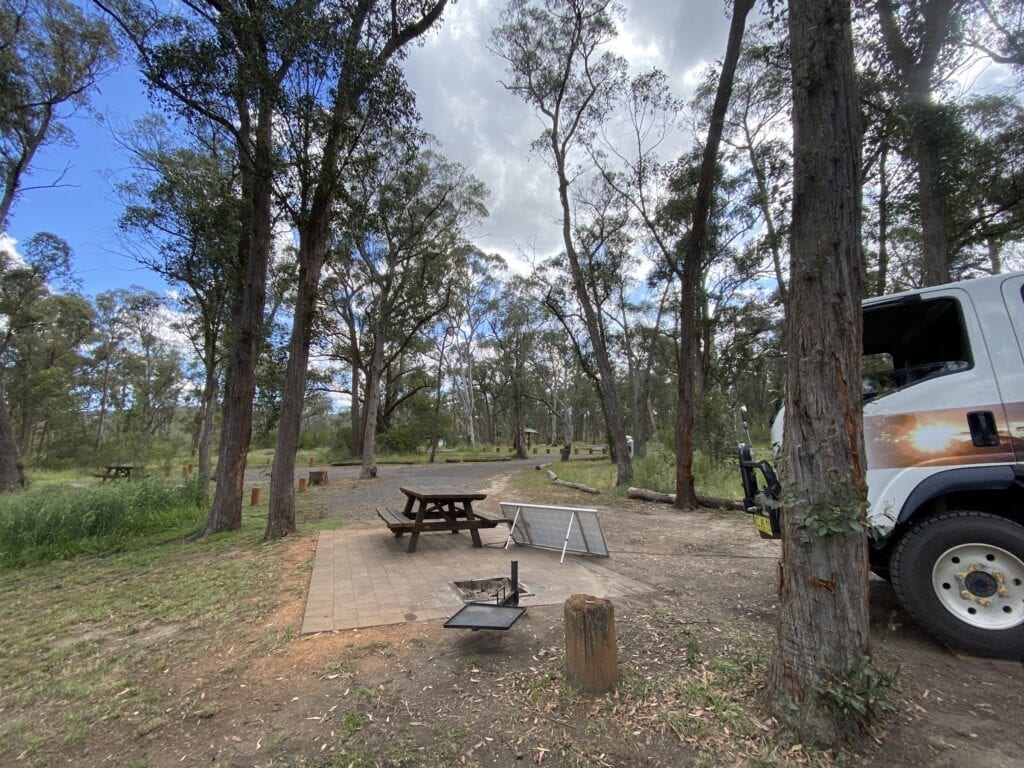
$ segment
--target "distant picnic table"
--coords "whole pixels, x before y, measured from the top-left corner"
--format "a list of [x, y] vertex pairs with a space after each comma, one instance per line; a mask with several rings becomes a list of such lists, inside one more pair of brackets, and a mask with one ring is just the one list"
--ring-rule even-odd
[[475, 548], [483, 547], [478, 529], [495, 527], [500, 521], [481, 516], [473, 511], [471, 502], [485, 499], [487, 494], [447, 487], [401, 487], [401, 491], [407, 497], [404, 509], [398, 514], [388, 508], [378, 509], [377, 513], [396, 537], [400, 537], [405, 533], [411, 534], [407, 552], [415, 552], [420, 533], [450, 531], [457, 534], [460, 530], [469, 530]]
[[94, 476], [102, 481], [120, 479], [130, 479], [133, 471], [139, 471], [141, 468], [128, 464], [111, 464], [109, 465], [104, 465], [104, 471], [101, 473], [96, 473]]

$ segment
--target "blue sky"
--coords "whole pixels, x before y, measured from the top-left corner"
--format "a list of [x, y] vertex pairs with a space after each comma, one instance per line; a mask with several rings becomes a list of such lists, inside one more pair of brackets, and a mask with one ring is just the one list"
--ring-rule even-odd
[[113, 197], [108, 174], [125, 169], [127, 161], [118, 148], [112, 132], [113, 128], [127, 124], [146, 113], [150, 108], [137, 72], [129, 62], [102, 81], [92, 101], [96, 117], [81, 111], [67, 123], [75, 135], [75, 146], [49, 146], [37, 156], [24, 187], [52, 184], [65, 166], [69, 165], [60, 187], [28, 190], [16, 201], [8, 227], [8, 235], [21, 242], [39, 231], [49, 231], [65, 239], [72, 246], [74, 264], [85, 294], [92, 295], [114, 288], [136, 284], [162, 292], [166, 286], [160, 278], [125, 255], [117, 240], [116, 223], [122, 207]]
[[[488, 51], [487, 40], [504, 4], [495, 0], [461, 0], [447, 9], [442, 25], [411, 50], [404, 69], [417, 97], [424, 128], [438, 139], [440, 152], [460, 163], [488, 186], [490, 218], [471, 236], [479, 247], [514, 260], [523, 254], [546, 256], [561, 250], [557, 190], [546, 162], [530, 155], [529, 146], [542, 127], [531, 110], [499, 84], [505, 76], [503, 63]], [[101, 83], [92, 104], [100, 120], [82, 112], [68, 123], [77, 138], [75, 147], [50, 147], [35, 159], [34, 170], [24, 186], [50, 184], [68, 163], [63, 188], [27, 190], [15, 204], [8, 226], [8, 235], [21, 242], [38, 231], [49, 231], [67, 240], [73, 249], [75, 268], [87, 295], [134, 284], [162, 292], [167, 287], [159, 277], [135, 264], [119, 243], [115, 224], [122, 208], [112, 193], [112, 175], [125, 172], [128, 162], [117, 147], [113, 132], [151, 110], [136, 70], [129, 60]], [[698, 0], [668, 5], [661, 0], [626, 0], [627, 14], [613, 47], [637, 67], [659, 66], [669, 73], [678, 96], [687, 96], [703, 67], [723, 54], [727, 29], [723, 3]]]

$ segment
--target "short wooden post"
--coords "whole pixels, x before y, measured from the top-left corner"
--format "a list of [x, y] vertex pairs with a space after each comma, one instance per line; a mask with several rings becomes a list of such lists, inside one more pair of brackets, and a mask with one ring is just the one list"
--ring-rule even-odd
[[574, 594], [564, 604], [564, 618], [566, 641], [567, 679], [587, 692], [605, 692], [614, 688], [617, 678], [617, 641], [613, 606], [610, 600], [582, 594]]
[[588, 455], [593, 455], [593, 448], [589, 448], [588, 451]]
[[186, 479], [189, 477], [188, 469], [188, 465], [183, 465], [182, 472], [182, 477]]
[[261, 487], [258, 486], [251, 489], [250, 500], [250, 506], [256, 506], [260, 504], [261, 491]]
[[306, 491], [307, 485], [307, 478], [298, 478], [298, 492], [301, 493]]
[[308, 458], [308, 466], [312, 467], [315, 466], [314, 459], [313, 455]]
[[533, 447], [533, 454], [535, 454], [535, 456], [538, 452], [538, 448], [537, 447]]
[[579, 454], [579, 448], [577, 447], [573, 449], [574, 456]]
[[187, 466], [187, 471], [189, 476], [193, 475], [194, 469], [194, 465], [190, 462]]

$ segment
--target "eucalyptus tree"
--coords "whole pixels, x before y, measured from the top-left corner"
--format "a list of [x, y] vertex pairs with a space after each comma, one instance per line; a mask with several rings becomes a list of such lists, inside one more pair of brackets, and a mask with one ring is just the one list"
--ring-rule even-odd
[[[68, 0], [0, 0], [0, 100], [3, 104], [0, 116], [0, 232], [5, 229], [14, 202], [25, 189], [23, 185], [39, 151], [48, 145], [72, 143], [69, 120], [86, 108], [98, 82], [112, 69], [118, 57], [118, 51], [107, 24]], [[65, 169], [43, 186], [56, 186], [63, 177]]]
[[690, 228], [685, 240], [681, 258], [671, 261], [670, 266], [680, 279], [680, 298], [679, 313], [681, 332], [679, 341], [678, 396], [675, 439], [676, 459], [676, 508], [691, 508], [698, 504], [693, 473], [693, 413], [695, 400], [693, 369], [697, 356], [697, 296], [701, 286], [702, 263], [706, 258], [706, 236], [713, 202], [720, 144], [748, 14], [754, 5], [754, 0], [734, 0], [725, 54], [710, 115], [697, 184]]
[[944, 146], [948, 132], [956, 127], [948, 105], [935, 97], [936, 91], [963, 60], [963, 45], [958, 30], [968, 0], [937, 0], [925, 4], [904, 0], [875, 0], [873, 11], [876, 15], [880, 40], [877, 66], [891, 69], [903, 118], [907, 127], [908, 156], [913, 157], [917, 178], [917, 199], [921, 236], [922, 273], [925, 285], [936, 285], [951, 280], [951, 258], [945, 210], [948, 192], [943, 179], [943, 162]]
[[203, 382], [200, 395], [200, 423], [198, 437], [198, 475], [204, 494], [211, 476], [211, 448], [223, 350], [222, 339], [229, 306], [228, 291], [234, 254], [240, 237], [241, 203], [238, 196], [238, 169], [234, 148], [218, 128], [197, 132], [191, 144], [178, 144], [163, 121], [152, 116], [139, 122], [134, 133], [121, 141], [134, 159], [135, 174], [117, 187], [126, 206], [119, 222], [126, 246], [137, 261], [162, 276], [181, 292], [177, 302], [183, 314], [179, 325], [201, 361]]
[[868, 582], [867, 543], [864, 534], [866, 488], [860, 388], [861, 331], [860, 306], [864, 278], [860, 248], [860, 116], [856, 91], [849, 0], [789, 0], [789, 22], [793, 93], [794, 166], [793, 224], [789, 313], [785, 433], [781, 469], [786, 485], [781, 516], [783, 533], [779, 580], [780, 606], [769, 674], [769, 693], [776, 712], [801, 742], [830, 747], [858, 732], [876, 683], [868, 654]]
[[99, 395], [97, 437], [96, 447], [102, 455], [122, 459], [129, 455], [145, 456], [155, 436], [168, 435], [184, 386], [183, 360], [171, 337], [172, 320], [161, 297], [154, 292], [135, 286], [100, 293], [96, 298], [96, 325], [95, 344], [92, 350], [93, 388]]
[[466, 280], [456, 295], [449, 313], [450, 321], [454, 336], [451, 352], [451, 375], [462, 418], [463, 433], [471, 447], [477, 440], [476, 420], [477, 414], [475, 371], [482, 331], [489, 317], [498, 309], [503, 293], [503, 285], [496, 276], [508, 270], [504, 261], [498, 254], [487, 254], [472, 246], [467, 252], [467, 265]]
[[969, 28], [969, 43], [997, 63], [1009, 65], [1024, 71], [1024, 9], [1017, 0], [973, 0], [974, 10], [973, 23]]
[[294, 490], [294, 460], [299, 441], [312, 329], [317, 307], [321, 271], [330, 248], [335, 203], [346, 166], [368, 130], [401, 125], [412, 107], [398, 64], [408, 46], [438, 22], [448, 2], [353, 0], [341, 3], [316, 2], [306, 23], [312, 37], [284, 82], [282, 120], [288, 139], [285, 144], [293, 188], [282, 198], [298, 234], [298, 279], [274, 464], [265, 539], [279, 538], [295, 531]]
[[518, 458], [527, 458], [526, 421], [530, 383], [528, 375], [528, 367], [535, 354], [535, 346], [539, 324], [538, 312], [531, 306], [529, 286], [523, 278], [512, 278], [505, 287], [504, 298], [497, 311], [489, 320], [490, 331], [488, 335], [496, 356], [495, 364], [509, 409], [509, 430], [511, 447]]
[[40, 323], [24, 328], [15, 335], [8, 351], [6, 392], [21, 457], [44, 457], [51, 439], [58, 452], [66, 451], [63, 456], [70, 456], [84, 441], [76, 438], [74, 424], [81, 424], [80, 416], [88, 410], [88, 389], [82, 386], [87, 357], [84, 351], [93, 340], [94, 331], [92, 306], [88, 300], [73, 293], [52, 293], [41, 297], [35, 310], [40, 318]]
[[31, 334], [42, 325], [52, 320], [46, 313], [45, 299], [51, 294], [50, 283], [68, 278], [71, 271], [71, 249], [63, 240], [49, 233], [37, 233], [24, 243], [24, 262], [17, 261], [10, 250], [0, 250], [0, 351], [0, 492], [23, 488], [26, 482], [17, 441], [13, 431], [5, 391], [8, 369], [12, 362], [11, 356], [20, 337]]
[[197, 536], [240, 528], [245, 464], [251, 437], [256, 366], [263, 337], [268, 265], [273, 244], [274, 181], [280, 172], [280, 159], [275, 141], [275, 127], [282, 95], [282, 86], [298, 56], [307, 51], [311, 34], [320, 30], [312, 21], [317, 0], [205, 0], [173, 5], [153, 4], [143, 0], [92, 0], [111, 18], [136, 55], [139, 68], [155, 98], [191, 123], [216, 126], [232, 139], [237, 155], [241, 211], [240, 232], [231, 269], [229, 338], [215, 494], [205, 526]]
[[625, 80], [626, 62], [606, 48], [616, 35], [616, 20], [622, 9], [610, 0], [510, 0], [501, 17], [501, 25], [493, 31], [491, 41], [494, 51], [505, 60], [510, 80], [503, 85], [533, 107], [545, 128], [532, 147], [546, 158], [554, 170], [560, 205], [562, 240], [575, 298], [581, 308], [617, 471], [616, 485], [626, 485], [632, 480], [632, 464], [626, 445], [625, 423], [612, 360], [601, 330], [600, 310], [587, 289], [585, 270], [574, 235], [572, 180], [578, 176], [578, 166]]
[[406, 356], [423, 338], [430, 327], [448, 310], [465, 279], [468, 229], [486, 214], [486, 189], [460, 166], [447, 161], [432, 151], [406, 146], [401, 154], [375, 153], [361, 161], [359, 173], [351, 174], [346, 192], [346, 236], [339, 241], [329, 264], [331, 273], [329, 305], [338, 316], [344, 330], [336, 354], [362, 372], [364, 394], [361, 411], [362, 455], [361, 478], [376, 477], [376, 429], [386, 377], [395, 382], [407, 373]]
[[[792, 164], [791, 138], [787, 135], [790, 113], [790, 87], [785, 38], [778, 38], [767, 25], [761, 24], [747, 35], [740, 54], [722, 140], [727, 148], [724, 153], [725, 161], [750, 171], [737, 174], [738, 192], [762, 231], [756, 246], [768, 255], [771, 274], [775, 281], [780, 305], [785, 306], [787, 297], [788, 235]], [[703, 106], [702, 112], [709, 112], [715, 89], [715, 82], [709, 78], [698, 90], [697, 102]]]

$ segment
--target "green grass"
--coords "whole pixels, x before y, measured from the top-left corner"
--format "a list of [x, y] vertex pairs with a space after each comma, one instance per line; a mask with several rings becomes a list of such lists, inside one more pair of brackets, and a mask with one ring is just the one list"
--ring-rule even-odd
[[[743, 495], [736, 459], [718, 460], [696, 453], [693, 468], [698, 493], [721, 498], [737, 499]], [[651, 443], [645, 457], [635, 459], [633, 463], [634, 477], [631, 485], [665, 493], [675, 493], [675, 454]], [[626, 489], [615, 488], [616, 470], [611, 460], [603, 461], [575, 461], [565, 462], [555, 461], [550, 468], [562, 480], [584, 484], [598, 489], [603, 493], [615, 495], [625, 495]], [[548, 486], [546, 475], [537, 472], [531, 484]]]
[[[165, 671], [201, 658], [210, 648], [237, 642], [239, 627], [254, 626], [276, 606], [293, 581], [294, 567], [281, 559], [282, 546], [262, 544], [259, 520], [248, 519], [242, 532], [218, 535], [196, 543], [174, 542], [157, 543], [144, 537], [126, 540], [123, 551], [100, 557], [88, 556], [0, 571], [0, 633], [4, 638], [4, 662], [0, 667], [0, 690], [4, 690], [6, 728], [0, 730], [0, 753], [12, 758], [25, 752], [26, 764], [56, 764], [55, 754], [81, 743], [89, 734], [121, 722], [121, 731], [141, 737], [186, 714], [203, 719], [216, 715], [211, 702], [201, 704], [191, 691], [174, 690], [167, 682]], [[295, 628], [281, 625], [274, 634], [252, 632], [245, 647], [250, 653], [267, 653], [264, 646], [294, 632]]]
[[131, 539], [160, 534], [180, 535], [198, 526], [204, 515], [198, 505], [195, 486], [154, 479], [148, 479], [76, 487], [45, 485], [22, 492], [0, 496], [0, 568], [68, 558], [83, 553], [117, 550]]

